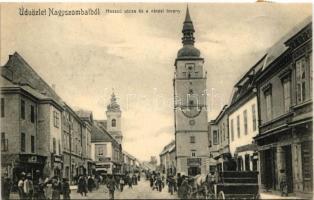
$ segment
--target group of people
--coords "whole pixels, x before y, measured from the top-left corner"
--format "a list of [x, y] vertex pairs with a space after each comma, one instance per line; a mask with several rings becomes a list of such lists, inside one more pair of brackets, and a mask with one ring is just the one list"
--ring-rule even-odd
[[61, 199], [61, 195], [63, 195], [63, 199], [70, 199], [70, 195], [71, 191], [70, 189], [70, 185], [67, 178], [61, 178], [57, 176], [50, 178], [43, 179], [41, 176], [39, 171], [36, 171], [35, 175], [33, 176], [30, 174], [25, 174], [23, 171], [21, 174], [17, 186], [20, 199]]
[[155, 189], [160, 192], [161, 192], [164, 187], [164, 183], [165, 177], [159, 173], [156, 173], [154, 170], [152, 173], [148, 175], [149, 177], [150, 182], [150, 186], [153, 190]]

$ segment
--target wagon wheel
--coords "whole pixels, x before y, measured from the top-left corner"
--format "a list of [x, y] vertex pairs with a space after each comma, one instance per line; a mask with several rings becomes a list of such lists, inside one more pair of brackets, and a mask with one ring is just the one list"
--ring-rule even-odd
[[218, 195], [218, 199], [220, 199], [224, 200], [225, 199], [225, 195], [223, 191], [220, 191]]

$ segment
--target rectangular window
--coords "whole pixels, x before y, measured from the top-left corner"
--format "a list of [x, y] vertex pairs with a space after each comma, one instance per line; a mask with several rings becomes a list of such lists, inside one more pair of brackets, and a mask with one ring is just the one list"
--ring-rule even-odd
[[53, 153], [56, 154], [56, 138], [53, 138]]
[[25, 119], [25, 101], [23, 100], [21, 100], [21, 118], [24, 119]]
[[1, 134], [1, 151], [4, 151], [2, 152], [8, 151], [8, 139], [6, 139], [5, 134], [3, 131]]
[[267, 121], [270, 121], [272, 118], [272, 97], [271, 92], [267, 92], [265, 95], [267, 96], [265, 96], [266, 100], [266, 117]]
[[35, 119], [35, 112], [34, 107], [35, 106], [31, 105], [31, 122], [34, 123]]
[[5, 103], [4, 98], [1, 98], [1, 116], [2, 118], [5, 117]]
[[31, 152], [34, 153], [35, 153], [35, 137], [33, 136], [31, 136]]
[[285, 79], [283, 82], [284, 99], [284, 110], [285, 112], [289, 112], [290, 108], [291, 100], [290, 83], [290, 80], [289, 79]]
[[100, 146], [97, 148], [97, 152], [99, 153], [96, 153], [100, 156], [104, 155], [103, 154], [103, 148], [104, 147]]
[[213, 132], [213, 144], [216, 145], [220, 142], [218, 141], [219, 139], [218, 132], [219, 131], [215, 130]]
[[195, 136], [190, 136], [190, 143], [195, 143]]
[[56, 111], [53, 112], [54, 122], [54, 126], [57, 128], [59, 128], [59, 113]]
[[297, 61], [296, 62], [296, 75], [297, 93], [297, 102], [300, 103], [304, 102], [305, 101], [307, 97], [306, 86], [306, 63], [305, 56]]
[[60, 140], [58, 140], [58, 150], [59, 150], [58, 154], [61, 154], [61, 147]]
[[191, 157], [195, 157], [196, 155], [195, 151], [192, 151], [191, 155], [193, 156]]
[[248, 134], [248, 130], [247, 117], [247, 110], [244, 110], [243, 113], [244, 127], [244, 134], [247, 135]]
[[257, 123], [256, 112], [256, 108], [254, 103], [252, 106], [252, 116], [253, 124], [252, 122], [253, 127], [253, 131], [256, 131], [257, 127]]
[[237, 119], [237, 133], [239, 139], [240, 137], [240, 117], [238, 114]]
[[234, 122], [232, 118], [230, 122], [231, 122], [231, 126], [230, 124], [231, 128], [231, 141], [234, 141]]
[[26, 137], [25, 134], [26, 133], [21, 133], [21, 147], [20, 145], [21, 149], [21, 152], [25, 152], [25, 151], [26, 143], [25, 145], [26, 138], [24, 137]]

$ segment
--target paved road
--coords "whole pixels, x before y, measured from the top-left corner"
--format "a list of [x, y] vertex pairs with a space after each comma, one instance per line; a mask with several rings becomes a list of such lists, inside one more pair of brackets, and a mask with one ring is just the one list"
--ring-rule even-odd
[[[138, 185], [134, 185], [133, 188], [128, 188], [128, 186], [124, 188], [123, 192], [117, 191], [115, 193], [115, 199], [174, 199], [178, 198], [176, 194], [172, 195], [171, 194], [167, 192], [167, 187], [166, 187], [160, 192], [151, 189], [149, 185], [149, 182], [145, 180], [141, 180]], [[108, 192], [105, 192], [105, 186], [102, 185], [99, 189], [99, 190], [87, 194], [87, 197], [82, 196], [74, 191], [72, 191], [71, 198], [74, 199], [106, 199], [110, 198]]]

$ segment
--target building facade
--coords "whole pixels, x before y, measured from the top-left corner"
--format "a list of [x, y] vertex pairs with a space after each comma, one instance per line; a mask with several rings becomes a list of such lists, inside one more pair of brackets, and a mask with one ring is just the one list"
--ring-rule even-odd
[[101, 124], [96, 121], [95, 122], [92, 128], [91, 147], [92, 160], [95, 161], [95, 165], [96, 173], [101, 174], [118, 174], [122, 173], [123, 156], [122, 155], [122, 146], [103, 128]]
[[162, 151], [159, 155], [160, 159], [160, 165], [162, 172], [162, 173], [171, 175], [175, 175], [176, 173], [176, 166], [175, 153], [176, 155], [175, 148], [175, 141], [172, 141], [164, 147]]
[[[287, 176], [288, 192], [302, 196], [313, 197], [313, 170], [312, 113], [312, 30], [312, 23], [311, 18], [308, 18], [282, 38], [267, 54], [267, 60], [262, 73], [258, 79], [258, 93], [260, 125], [260, 129], [259, 133], [255, 138], [259, 148], [260, 165], [261, 183], [263, 187], [269, 190], [280, 190], [280, 181], [283, 176]], [[273, 54], [272, 49], [277, 49], [276, 55]]]
[[175, 126], [176, 156], [177, 172], [189, 175], [204, 174], [208, 173], [208, 168], [207, 163], [209, 158], [207, 116], [206, 91], [206, 74], [203, 67], [204, 59], [200, 57], [200, 51], [194, 47], [194, 43], [195, 39], [193, 35], [195, 31], [190, 16], [188, 8], [187, 10], [182, 32], [183, 34], [182, 40], [183, 46], [178, 52], [175, 64], [175, 76], [173, 81], [174, 91], [174, 104]]

